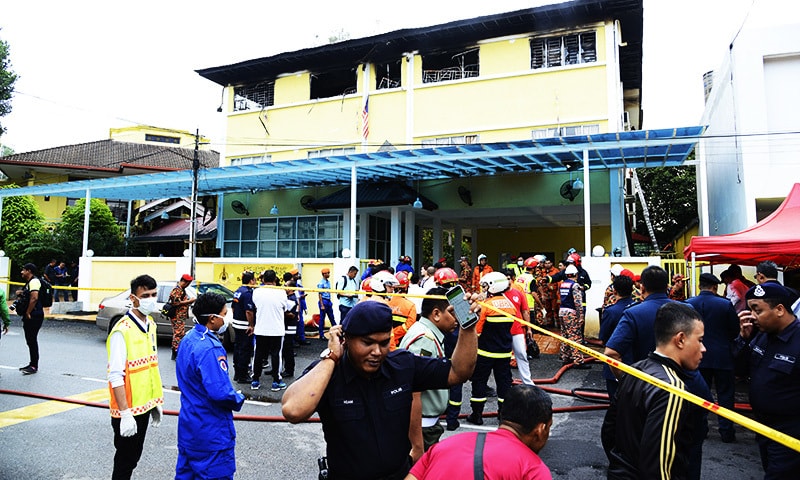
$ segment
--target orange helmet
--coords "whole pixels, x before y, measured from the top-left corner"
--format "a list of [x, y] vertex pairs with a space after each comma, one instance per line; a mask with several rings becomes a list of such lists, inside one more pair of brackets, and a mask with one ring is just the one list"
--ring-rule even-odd
[[577, 266], [581, 266], [581, 258], [579, 254], [577, 253], [572, 253], [567, 257], [567, 261], [568, 263], [572, 262], [573, 263]]
[[535, 268], [537, 267], [539, 262], [536, 258], [532, 257], [528, 257], [524, 262], [525, 269], [526, 268]]
[[408, 288], [410, 282], [409, 279], [408, 274], [404, 271], [400, 271], [395, 274], [395, 276], [401, 288]]
[[360, 290], [367, 292], [372, 292], [372, 287], [371, 289], [370, 281], [371, 277], [368, 277], [361, 282]]
[[436, 270], [434, 277], [435, 283], [440, 286], [450, 285], [456, 283], [458, 280], [458, 276], [453, 269], [448, 267], [444, 267]]

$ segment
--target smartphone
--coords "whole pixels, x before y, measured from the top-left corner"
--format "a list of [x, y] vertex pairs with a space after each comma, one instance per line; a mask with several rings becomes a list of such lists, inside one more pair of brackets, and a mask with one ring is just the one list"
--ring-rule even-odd
[[476, 324], [478, 320], [477, 314], [471, 311], [469, 302], [465, 298], [465, 293], [461, 285], [456, 285], [447, 291], [446, 296], [447, 300], [454, 308], [455, 316], [461, 328], [469, 328]]

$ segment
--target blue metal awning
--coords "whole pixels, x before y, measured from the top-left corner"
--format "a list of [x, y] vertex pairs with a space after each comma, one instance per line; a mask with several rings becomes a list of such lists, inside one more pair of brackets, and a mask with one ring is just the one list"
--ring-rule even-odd
[[[280, 161], [249, 165], [212, 168], [199, 170], [198, 196], [258, 190], [269, 190], [350, 184], [351, 170], [355, 165], [359, 182], [411, 179], [418, 180], [465, 177], [476, 177], [530, 172], [556, 173], [583, 168], [584, 152], [588, 153], [589, 170], [674, 166], [682, 165], [699, 140], [706, 127], [695, 126], [676, 128], [550, 138], [524, 141], [459, 145]], [[135, 200], [186, 197], [191, 196], [192, 170], [178, 171], [69, 182], [0, 190], [0, 198], [20, 195], [82, 197], [89, 191], [90, 197]]]

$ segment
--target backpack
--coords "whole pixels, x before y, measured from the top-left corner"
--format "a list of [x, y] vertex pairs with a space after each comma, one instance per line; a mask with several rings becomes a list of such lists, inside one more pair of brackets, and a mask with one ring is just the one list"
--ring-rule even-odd
[[41, 285], [39, 291], [38, 299], [40, 303], [43, 308], [50, 308], [53, 304], [53, 288], [51, 284], [46, 280], [43, 277], [39, 279]]

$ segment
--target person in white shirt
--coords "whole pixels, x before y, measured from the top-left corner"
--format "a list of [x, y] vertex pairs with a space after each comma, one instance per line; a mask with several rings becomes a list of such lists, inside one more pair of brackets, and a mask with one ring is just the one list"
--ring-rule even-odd
[[285, 312], [291, 311], [293, 304], [287, 297], [285, 291], [280, 288], [268, 288], [278, 286], [278, 278], [275, 270], [267, 270], [262, 273], [261, 278], [263, 288], [255, 288], [252, 298], [256, 311], [254, 334], [256, 341], [256, 347], [253, 365], [253, 378], [251, 384], [251, 389], [256, 390], [260, 388], [260, 378], [262, 371], [264, 359], [269, 355], [272, 368], [272, 391], [278, 391], [288, 388], [280, 374], [281, 349], [285, 331]]

